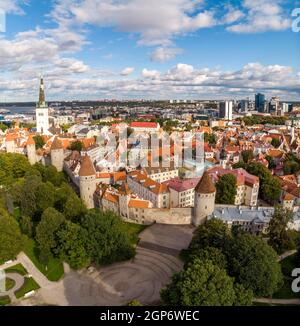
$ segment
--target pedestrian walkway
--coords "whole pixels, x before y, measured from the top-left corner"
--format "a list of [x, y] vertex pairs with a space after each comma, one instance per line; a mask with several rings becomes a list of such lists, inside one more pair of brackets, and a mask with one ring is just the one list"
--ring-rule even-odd
[[10, 290], [3, 292], [0, 293], [0, 298], [3, 297], [9, 296], [11, 301], [12, 302], [16, 301], [15, 292], [19, 290], [24, 284], [25, 280], [24, 276], [23, 276], [18, 273], [6, 273], [6, 277], [14, 281], [15, 284], [14, 285]]

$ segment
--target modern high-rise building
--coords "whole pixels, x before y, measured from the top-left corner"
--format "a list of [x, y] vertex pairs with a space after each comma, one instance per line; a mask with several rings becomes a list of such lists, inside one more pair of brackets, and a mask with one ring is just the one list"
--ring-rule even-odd
[[245, 99], [247, 100], [241, 100], [239, 104], [239, 108], [241, 112], [245, 112], [249, 110], [249, 99]]
[[265, 101], [265, 95], [260, 93], [259, 93], [255, 95], [255, 110], [258, 110], [256, 111], [263, 113], [261, 112], [265, 112], [265, 106], [266, 108]]
[[282, 103], [282, 109], [283, 113], [288, 113], [289, 111], [289, 103]]
[[49, 111], [47, 103], [45, 102], [45, 98], [44, 87], [43, 78], [41, 78], [40, 85], [39, 97], [39, 101], [36, 106], [36, 124], [37, 132], [45, 135], [49, 134]]
[[279, 114], [280, 104], [280, 99], [277, 97], [272, 97], [269, 103], [269, 112], [271, 113], [275, 113], [277, 115]]
[[219, 111], [219, 118], [221, 118], [227, 120], [232, 120], [233, 106], [233, 102], [231, 101], [223, 101], [225, 102], [220, 102]]

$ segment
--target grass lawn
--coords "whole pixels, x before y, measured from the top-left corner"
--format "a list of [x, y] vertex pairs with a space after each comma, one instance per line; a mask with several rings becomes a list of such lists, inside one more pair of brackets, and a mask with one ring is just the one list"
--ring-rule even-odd
[[17, 273], [21, 275], [23, 275], [23, 276], [28, 274], [27, 270], [24, 268], [22, 264], [18, 264], [16, 265], [15, 265], [6, 269], [5, 270], [6, 273]]
[[130, 238], [132, 244], [137, 244], [139, 237], [139, 233], [146, 229], [147, 225], [133, 224], [135, 223], [122, 222], [123, 227], [125, 232], [128, 234], [129, 234]]
[[294, 293], [291, 288], [292, 283], [294, 279], [291, 275], [293, 269], [298, 268], [299, 268], [299, 264], [296, 259], [296, 255], [294, 255], [286, 258], [280, 263], [284, 277], [284, 284], [280, 290], [273, 295], [273, 298], [280, 299], [291, 299], [300, 298], [300, 293]]
[[30, 239], [26, 239], [25, 244], [24, 250], [25, 254], [29, 257], [33, 264], [51, 281], [56, 281], [60, 280], [63, 276], [64, 275], [64, 271], [62, 262], [58, 259], [56, 258], [50, 257], [46, 269], [46, 265], [40, 262], [39, 257], [39, 250], [34, 240]]
[[11, 302], [10, 298], [7, 296], [3, 297], [0, 297], [0, 306], [4, 306], [10, 304]]
[[19, 298], [17, 299], [24, 297], [25, 294], [31, 291], [39, 289], [40, 287], [33, 278], [30, 278], [26, 277], [25, 280], [24, 285], [17, 291], [15, 293], [16, 298]]
[[6, 291], [8, 291], [12, 289], [15, 285], [15, 281], [11, 279], [8, 277], [6, 277], [6, 286], [5, 284], [6, 288]]

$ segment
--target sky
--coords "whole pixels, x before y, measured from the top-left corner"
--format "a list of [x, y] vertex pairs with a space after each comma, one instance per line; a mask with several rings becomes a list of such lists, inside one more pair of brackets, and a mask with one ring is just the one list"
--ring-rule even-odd
[[37, 101], [40, 75], [44, 76], [47, 101], [119, 99], [232, 99], [253, 98], [256, 92], [265, 93], [267, 97], [278, 96], [285, 101], [300, 100], [300, 30], [300, 9], [292, 15], [293, 11], [300, 6], [300, 0], [235, 0], [231, 1], [191, 0], [0, 0], [0, 102]]

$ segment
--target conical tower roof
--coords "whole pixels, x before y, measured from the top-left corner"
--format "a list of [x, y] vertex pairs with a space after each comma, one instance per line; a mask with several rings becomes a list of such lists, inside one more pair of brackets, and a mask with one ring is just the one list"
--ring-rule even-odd
[[82, 162], [81, 161], [81, 166], [79, 172], [79, 176], [91, 176], [96, 175], [96, 172], [93, 164], [89, 156], [87, 154], [85, 157], [84, 155]]
[[206, 171], [205, 171], [201, 179], [195, 189], [195, 192], [203, 194], [210, 194], [216, 192], [216, 189], [214, 184], [208, 172]]
[[63, 147], [62, 142], [57, 138], [59, 137], [55, 137], [53, 142], [52, 142], [50, 150], [56, 150], [63, 149]]

